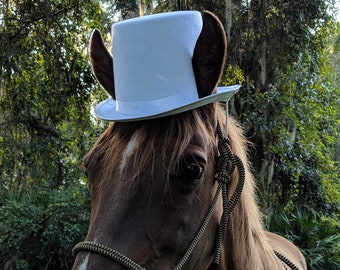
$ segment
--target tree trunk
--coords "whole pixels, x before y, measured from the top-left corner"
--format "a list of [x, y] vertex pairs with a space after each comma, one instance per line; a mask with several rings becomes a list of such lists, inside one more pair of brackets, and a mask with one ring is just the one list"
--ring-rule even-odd
[[231, 0], [225, 0], [225, 30], [227, 35], [227, 39], [229, 43], [230, 37], [230, 33], [232, 25], [232, 4]]

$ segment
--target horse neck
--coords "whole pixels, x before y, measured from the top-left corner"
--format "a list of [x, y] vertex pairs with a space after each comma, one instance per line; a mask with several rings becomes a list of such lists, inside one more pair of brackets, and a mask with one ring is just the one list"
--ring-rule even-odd
[[[228, 232], [226, 240], [224, 244], [224, 262], [221, 262], [220, 269], [235, 269], [239, 270], [268, 269], [280, 269], [281, 266], [277, 261], [273, 252], [267, 241], [267, 237], [263, 228], [261, 215], [256, 201], [255, 190], [255, 183], [254, 178], [251, 173], [250, 167], [248, 161], [246, 147], [247, 142], [242, 134], [242, 130], [238, 127], [233, 119], [228, 119], [229, 128], [228, 133], [230, 140], [232, 151], [241, 158], [245, 167], [245, 182], [242, 194], [239, 202], [231, 214], [229, 221]], [[236, 186], [238, 175], [234, 173], [232, 184], [230, 191], [232, 192]]]

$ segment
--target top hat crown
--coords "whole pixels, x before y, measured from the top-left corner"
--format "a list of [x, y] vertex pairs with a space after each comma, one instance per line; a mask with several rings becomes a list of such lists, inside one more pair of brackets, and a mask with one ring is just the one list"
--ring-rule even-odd
[[[216, 17], [208, 12], [208, 20], [198, 11], [180, 11], [152, 15], [130, 19], [113, 24], [112, 31], [113, 78], [114, 88], [108, 93], [112, 96], [98, 104], [95, 109], [95, 113], [100, 119], [116, 121], [134, 121], [161, 117], [175, 114], [189, 110], [217, 101], [227, 101], [240, 86], [216, 87], [218, 81], [223, 68], [226, 48], [225, 35], [221, 24]], [[217, 29], [220, 39], [210, 40], [209, 35], [216, 35], [213, 29]], [[208, 72], [213, 73], [211, 77]], [[204, 82], [206, 76], [208, 81]], [[215, 23], [215, 27], [210, 26]], [[218, 52], [219, 43], [221, 44]]]

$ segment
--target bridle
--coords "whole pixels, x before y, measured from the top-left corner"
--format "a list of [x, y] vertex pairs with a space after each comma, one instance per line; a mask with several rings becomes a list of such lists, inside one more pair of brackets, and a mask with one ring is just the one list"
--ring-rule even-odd
[[[229, 146], [229, 139], [224, 136], [219, 123], [217, 125], [217, 132], [219, 140], [218, 145], [219, 152], [220, 154], [217, 161], [217, 172], [214, 179], [219, 183], [217, 189], [207, 214], [198, 232], [182, 258], [175, 268], [175, 270], [180, 270], [188, 260], [204, 233], [214, 213], [220, 193], [222, 192], [223, 204], [223, 212], [217, 235], [213, 263], [218, 265], [220, 260], [221, 250], [227, 231], [229, 217], [240, 197], [243, 189], [245, 177], [245, 172], [243, 164], [239, 157], [233, 154]], [[87, 241], [76, 244], [72, 251], [73, 257], [80, 251], [90, 251], [107, 257], [119, 263], [132, 270], [140, 270], [145, 269], [123, 254], [106, 246], [90, 241]], [[237, 185], [233, 194], [229, 200], [227, 195], [228, 187], [231, 181], [231, 176], [237, 166], [239, 177]]]
[[[207, 214], [198, 232], [180, 261], [174, 269], [178, 270], [182, 269], [192, 253], [203, 235], [214, 213], [220, 195], [222, 192], [223, 211], [218, 229], [215, 245], [214, 255], [212, 263], [218, 267], [220, 260], [222, 247], [226, 236], [228, 226], [228, 222], [230, 215], [235, 207], [240, 198], [243, 189], [245, 178], [245, 171], [244, 166], [240, 158], [231, 151], [229, 139], [223, 135], [219, 122], [217, 122], [218, 145], [219, 155], [217, 162], [217, 172], [214, 179], [219, 183], [217, 189]], [[89, 241], [85, 241], [76, 244], [72, 251], [74, 257], [81, 251], [87, 251], [99, 254], [121, 264], [127, 268], [133, 270], [147, 270], [125, 255], [115, 250], [101, 244]], [[228, 190], [232, 175], [236, 167], [238, 171], [238, 181], [235, 189], [229, 200], [228, 198]], [[275, 255], [283, 262], [289, 266], [293, 270], [298, 270], [298, 268], [289, 260], [277, 251], [274, 251]]]

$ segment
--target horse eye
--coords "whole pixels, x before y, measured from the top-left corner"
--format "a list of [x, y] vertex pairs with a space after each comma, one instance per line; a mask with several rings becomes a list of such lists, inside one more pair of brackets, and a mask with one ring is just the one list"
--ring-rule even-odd
[[203, 169], [199, 164], [195, 163], [188, 163], [190, 164], [186, 164], [186, 169], [183, 174], [182, 177], [184, 177], [188, 180], [194, 182], [199, 182], [201, 178], [203, 173]]
[[181, 185], [184, 189], [188, 190], [192, 190], [200, 183], [204, 170], [202, 166], [193, 158], [188, 158], [190, 159], [184, 159], [180, 162], [175, 174], [170, 175], [172, 181], [175, 181]]

